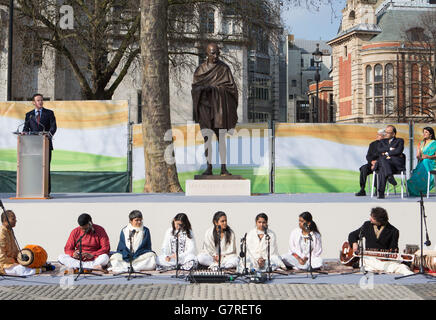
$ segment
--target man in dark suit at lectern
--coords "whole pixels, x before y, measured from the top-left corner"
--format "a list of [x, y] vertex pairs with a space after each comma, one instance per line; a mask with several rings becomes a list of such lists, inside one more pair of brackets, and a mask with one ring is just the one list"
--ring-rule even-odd
[[35, 109], [27, 113], [26, 112], [25, 121], [23, 132], [41, 132], [43, 131], [48, 132], [49, 142], [49, 176], [48, 193], [51, 194], [51, 188], [50, 165], [52, 156], [52, 152], [53, 148], [52, 139], [57, 129], [56, 121], [55, 116], [53, 111], [43, 107], [43, 98], [42, 94], [36, 93], [32, 98], [32, 102], [35, 107]]
[[385, 139], [380, 140], [377, 149], [380, 155], [374, 170], [379, 172], [379, 179], [378, 198], [383, 199], [387, 180], [393, 185], [397, 184], [393, 176], [396, 173], [405, 170], [405, 155], [403, 154], [404, 146], [404, 139], [396, 137], [396, 129], [393, 125], [388, 125], [385, 130]]

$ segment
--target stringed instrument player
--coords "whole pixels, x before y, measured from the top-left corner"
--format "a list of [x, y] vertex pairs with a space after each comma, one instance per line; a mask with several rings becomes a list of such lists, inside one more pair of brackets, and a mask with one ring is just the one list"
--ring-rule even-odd
[[[368, 249], [363, 252], [363, 256], [373, 257], [385, 261], [391, 261], [411, 263], [414, 261], [415, 254], [401, 253], [386, 250], [372, 249]], [[341, 249], [339, 257], [341, 264], [348, 266], [352, 266], [358, 261], [361, 256], [360, 252], [354, 252], [352, 246], [348, 242], [344, 242]]]

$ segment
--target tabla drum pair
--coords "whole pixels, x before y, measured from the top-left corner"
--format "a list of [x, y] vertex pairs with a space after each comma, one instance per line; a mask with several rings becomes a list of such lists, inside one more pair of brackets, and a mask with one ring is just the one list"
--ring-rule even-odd
[[[424, 250], [423, 253], [423, 264], [424, 268], [430, 270], [428, 271], [436, 272], [436, 251], [432, 250]], [[413, 264], [414, 267], [419, 269], [421, 264], [420, 254], [420, 250], [415, 253], [415, 256]]]
[[[40, 246], [36, 245], [26, 245], [21, 251], [18, 255], [17, 259], [20, 264], [26, 267], [31, 268], [40, 268], [46, 264], [48, 256], [46, 251]], [[28, 258], [27, 260], [25, 257], [26, 255]]]

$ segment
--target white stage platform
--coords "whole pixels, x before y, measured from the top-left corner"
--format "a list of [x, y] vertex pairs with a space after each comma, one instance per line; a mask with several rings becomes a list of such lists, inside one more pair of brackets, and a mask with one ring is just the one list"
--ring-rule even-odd
[[[111, 244], [111, 250], [115, 251], [118, 243], [121, 228], [127, 224], [129, 212], [135, 209], [142, 211], [144, 218], [144, 223], [151, 231], [153, 250], [160, 255], [164, 233], [177, 213], [184, 212], [190, 218], [197, 244], [197, 252], [201, 249], [205, 231], [212, 225], [212, 215], [219, 210], [226, 212], [229, 224], [236, 233], [238, 253], [241, 237], [255, 226], [254, 217], [262, 211], [269, 216], [269, 226], [277, 235], [280, 254], [287, 252], [290, 232], [297, 227], [298, 215], [305, 211], [311, 212], [320, 230], [323, 241], [323, 258], [336, 259], [343, 242], [347, 240], [348, 234], [362, 225], [364, 221], [368, 220], [371, 208], [378, 206], [384, 207], [389, 212], [390, 222], [400, 230], [400, 250], [404, 249], [406, 244], [420, 244], [420, 213], [419, 198], [407, 198], [401, 199], [399, 194], [390, 196], [383, 200], [368, 197], [357, 197], [352, 194], [267, 194], [248, 196], [228, 196], [218, 197], [196, 196], [187, 197], [183, 194], [52, 194], [53, 200], [9, 200], [14, 194], [0, 194], [5, 207], [14, 211], [17, 216], [16, 236], [21, 247], [30, 244], [38, 244], [47, 250], [50, 261], [55, 261], [63, 249], [71, 230], [77, 226], [77, 218], [81, 213], [88, 212], [93, 218], [94, 223], [103, 226], [108, 234]], [[436, 196], [432, 195], [429, 199], [424, 198], [429, 233], [433, 249], [436, 243]]]

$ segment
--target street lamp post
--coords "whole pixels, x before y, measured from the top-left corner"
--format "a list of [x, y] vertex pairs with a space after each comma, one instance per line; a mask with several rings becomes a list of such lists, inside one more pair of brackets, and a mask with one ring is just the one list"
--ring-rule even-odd
[[311, 123], [315, 122], [315, 118], [314, 116], [315, 110], [318, 114], [319, 102], [319, 89], [320, 75], [319, 71], [320, 63], [322, 62], [322, 58], [323, 54], [319, 49], [319, 42], [315, 51], [315, 52], [312, 53], [314, 60], [315, 65], [316, 63], [316, 72], [315, 76], [316, 86], [316, 99], [315, 106], [312, 106], [311, 119]]

